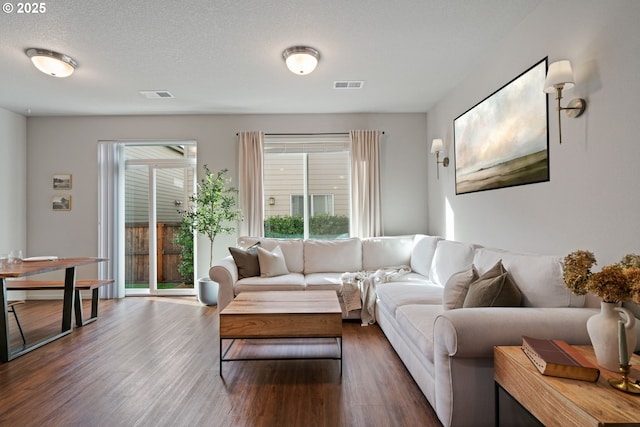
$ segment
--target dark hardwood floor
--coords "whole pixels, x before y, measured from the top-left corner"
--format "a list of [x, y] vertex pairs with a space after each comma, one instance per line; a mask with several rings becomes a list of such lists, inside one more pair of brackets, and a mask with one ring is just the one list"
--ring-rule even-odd
[[[0, 426], [332, 426], [441, 426], [435, 414], [382, 333], [377, 326], [361, 327], [357, 322], [345, 322], [343, 329], [344, 358], [342, 377], [338, 360], [224, 362], [222, 378], [219, 374], [218, 314], [216, 307], [203, 307], [193, 298], [128, 298], [101, 301], [98, 320], [32, 352], [0, 366]], [[61, 320], [59, 301], [28, 301], [17, 309], [29, 342], [59, 329]], [[12, 346], [21, 346], [21, 339], [11, 315]]]

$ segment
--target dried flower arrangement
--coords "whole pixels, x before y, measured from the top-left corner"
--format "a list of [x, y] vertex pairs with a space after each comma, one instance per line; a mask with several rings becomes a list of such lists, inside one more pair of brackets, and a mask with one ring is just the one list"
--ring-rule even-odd
[[579, 250], [571, 253], [564, 258], [563, 279], [568, 288], [577, 295], [583, 295], [588, 292], [592, 292], [600, 297], [604, 302], [615, 303], [631, 300], [640, 304], [640, 255], [632, 254], [625, 255], [619, 263], [603, 267], [600, 272], [592, 273], [590, 268], [597, 263], [593, 252]]

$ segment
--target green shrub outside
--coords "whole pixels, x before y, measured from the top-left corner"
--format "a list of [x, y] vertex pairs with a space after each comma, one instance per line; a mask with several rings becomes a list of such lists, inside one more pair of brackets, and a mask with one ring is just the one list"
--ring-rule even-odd
[[265, 237], [285, 237], [294, 238], [303, 236], [304, 224], [302, 217], [285, 215], [287, 216], [274, 216], [266, 218], [264, 222], [265, 233]]
[[178, 272], [187, 284], [194, 284], [194, 262], [193, 258], [194, 252], [194, 240], [192, 226], [188, 217], [184, 217], [182, 222], [180, 224], [175, 236], [174, 242], [180, 249], [180, 258], [177, 266]]
[[[330, 215], [324, 214], [311, 217], [309, 222], [310, 232], [310, 237], [317, 239], [330, 239], [340, 237], [348, 237], [349, 233], [349, 217], [342, 215]], [[283, 216], [273, 216], [265, 219], [264, 223], [265, 233], [265, 237], [290, 238], [302, 238], [304, 234], [304, 222], [302, 217], [296, 216], [285, 215]]]

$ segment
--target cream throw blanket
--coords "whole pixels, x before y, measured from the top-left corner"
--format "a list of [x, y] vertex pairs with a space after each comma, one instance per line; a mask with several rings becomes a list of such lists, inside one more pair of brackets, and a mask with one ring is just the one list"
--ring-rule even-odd
[[339, 294], [343, 302], [344, 308], [347, 313], [353, 310], [361, 309], [361, 316], [362, 324], [366, 325], [375, 323], [376, 286], [395, 280], [411, 271], [409, 266], [403, 265], [396, 267], [389, 267], [371, 271], [349, 272], [342, 274], [341, 278], [342, 284], [342, 288]]

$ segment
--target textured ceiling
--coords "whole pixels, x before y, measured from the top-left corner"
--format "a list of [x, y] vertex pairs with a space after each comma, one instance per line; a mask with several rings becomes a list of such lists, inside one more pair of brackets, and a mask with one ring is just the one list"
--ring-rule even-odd
[[[25, 115], [103, 115], [126, 114], [418, 112], [425, 112], [468, 74], [484, 53], [502, 39], [538, 5], [541, 0], [210, 0], [157, 0], [137, 1], [58, 0], [46, 2], [46, 13], [33, 14], [0, 13], [0, 107]], [[80, 65], [72, 77], [62, 79], [45, 76], [33, 67], [23, 51], [31, 46], [59, 51], [75, 58]], [[316, 71], [307, 76], [296, 76], [286, 69], [280, 53], [287, 47], [300, 44], [312, 46], [320, 51], [322, 56]], [[362, 90], [334, 90], [333, 83], [338, 80], [364, 80]], [[174, 99], [147, 99], [139, 94], [140, 90], [165, 90], [174, 94]]]

